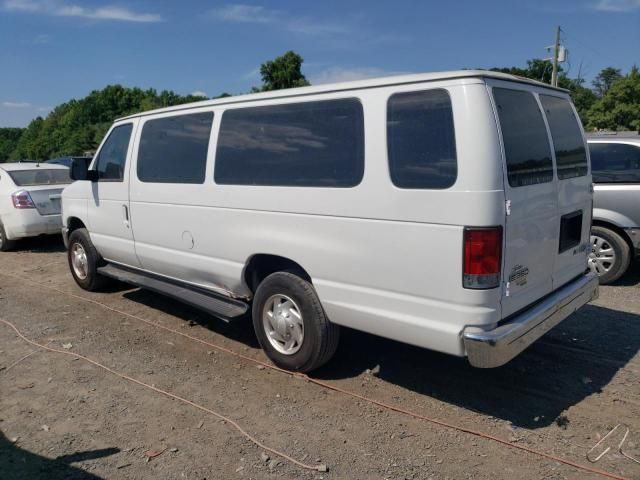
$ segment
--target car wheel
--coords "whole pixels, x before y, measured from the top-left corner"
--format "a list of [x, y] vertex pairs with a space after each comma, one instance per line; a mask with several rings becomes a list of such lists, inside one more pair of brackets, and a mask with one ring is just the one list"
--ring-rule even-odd
[[16, 242], [7, 238], [6, 233], [2, 224], [1, 222], [0, 224], [0, 251], [6, 252], [12, 250], [15, 246]]
[[312, 284], [294, 273], [286, 272], [278, 272], [268, 276], [258, 287], [254, 299], [252, 309], [253, 323], [256, 335], [265, 353], [277, 366], [291, 371], [306, 372], [312, 371], [329, 361], [337, 349], [339, 338], [339, 327], [329, 321]]
[[73, 277], [77, 284], [82, 288], [89, 291], [94, 291], [104, 287], [108, 280], [106, 277], [102, 276], [97, 273], [97, 268], [104, 263], [91, 241], [88, 231], [84, 228], [79, 228], [70, 234], [67, 253], [70, 270]]
[[626, 271], [630, 262], [630, 250], [629, 246], [619, 234], [607, 228], [598, 226], [593, 226], [591, 233], [591, 250], [588, 261], [590, 269], [598, 275], [599, 283], [605, 285], [613, 282], [620, 278]]

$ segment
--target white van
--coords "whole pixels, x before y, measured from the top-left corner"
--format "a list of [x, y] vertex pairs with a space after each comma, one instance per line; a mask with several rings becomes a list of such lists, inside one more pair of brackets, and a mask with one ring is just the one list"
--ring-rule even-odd
[[453, 355], [464, 356], [476, 367], [494, 367], [504, 364], [577, 309], [597, 296], [598, 278], [587, 269], [592, 205], [591, 173], [582, 129], [567, 92], [527, 79], [482, 70], [401, 76], [224, 98], [136, 114], [116, 121], [106, 136], [88, 171], [78, 163], [71, 168], [76, 182], [63, 191], [63, 220], [71, 273], [82, 289], [95, 290], [107, 276], [169, 295], [230, 321], [251, 311], [256, 334], [267, 355], [280, 367], [307, 372], [328, 361], [337, 347], [340, 325]]

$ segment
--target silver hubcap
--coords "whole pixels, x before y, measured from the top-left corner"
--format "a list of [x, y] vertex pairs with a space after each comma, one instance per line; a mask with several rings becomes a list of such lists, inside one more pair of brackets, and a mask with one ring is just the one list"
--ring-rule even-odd
[[604, 238], [591, 235], [591, 250], [588, 261], [590, 269], [598, 275], [602, 275], [611, 270], [615, 264], [616, 260], [616, 254], [611, 244], [607, 242]]
[[74, 272], [77, 277], [82, 280], [86, 279], [88, 274], [88, 262], [86, 253], [84, 247], [78, 243], [73, 243], [71, 250], [71, 261]]
[[295, 302], [290, 298], [284, 295], [277, 294], [272, 296], [267, 300], [263, 309], [263, 328], [271, 345], [280, 353], [287, 355], [292, 355], [299, 351], [302, 345], [304, 337], [304, 326], [302, 316], [299, 308]]

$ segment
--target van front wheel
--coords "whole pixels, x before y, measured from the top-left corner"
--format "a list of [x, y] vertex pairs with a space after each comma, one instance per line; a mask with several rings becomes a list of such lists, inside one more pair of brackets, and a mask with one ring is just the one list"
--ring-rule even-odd
[[329, 321], [321, 305], [318, 297], [311, 283], [291, 272], [275, 272], [261, 282], [254, 297], [252, 312], [254, 329], [261, 346], [267, 355], [277, 366], [291, 371], [304, 372], [312, 371], [329, 361], [337, 349], [339, 337], [339, 327]]
[[597, 274], [599, 279], [599, 283], [604, 285], [612, 283], [621, 277], [626, 271], [630, 262], [630, 249], [628, 245], [620, 235], [609, 229], [599, 226], [593, 226], [591, 233], [591, 250], [588, 261], [590, 269]]
[[67, 253], [70, 270], [75, 281], [82, 288], [89, 291], [95, 291], [105, 286], [109, 282], [107, 278], [98, 274], [97, 269], [103, 261], [92, 242], [88, 232], [85, 228], [80, 228], [73, 231], [69, 238], [68, 249]]

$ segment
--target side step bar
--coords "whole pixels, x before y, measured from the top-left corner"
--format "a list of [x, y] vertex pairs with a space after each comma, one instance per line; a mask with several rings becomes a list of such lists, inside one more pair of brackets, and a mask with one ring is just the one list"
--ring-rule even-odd
[[247, 303], [210, 292], [206, 292], [184, 284], [175, 283], [149, 274], [132, 270], [112, 264], [108, 264], [97, 269], [99, 274], [152, 291], [168, 296], [209, 313], [227, 322], [242, 316], [247, 313], [248, 309]]

